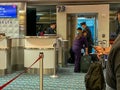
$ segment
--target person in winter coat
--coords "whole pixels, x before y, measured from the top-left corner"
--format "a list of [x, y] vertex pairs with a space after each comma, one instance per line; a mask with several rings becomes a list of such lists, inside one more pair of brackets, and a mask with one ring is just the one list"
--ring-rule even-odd
[[116, 39], [114, 43], [111, 48], [108, 58], [106, 70], [106, 78], [107, 86], [106, 90], [120, 90], [120, 34]]

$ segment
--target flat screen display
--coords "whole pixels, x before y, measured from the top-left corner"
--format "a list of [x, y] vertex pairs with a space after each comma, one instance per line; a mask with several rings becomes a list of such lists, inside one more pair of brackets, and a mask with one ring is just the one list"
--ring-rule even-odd
[[17, 18], [17, 6], [15, 5], [0, 5], [0, 18]]

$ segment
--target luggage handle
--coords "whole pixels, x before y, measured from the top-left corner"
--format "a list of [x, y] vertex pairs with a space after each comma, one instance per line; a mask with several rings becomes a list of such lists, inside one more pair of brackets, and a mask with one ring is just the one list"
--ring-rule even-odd
[[85, 54], [85, 51], [84, 54], [81, 56], [89, 56], [89, 54]]

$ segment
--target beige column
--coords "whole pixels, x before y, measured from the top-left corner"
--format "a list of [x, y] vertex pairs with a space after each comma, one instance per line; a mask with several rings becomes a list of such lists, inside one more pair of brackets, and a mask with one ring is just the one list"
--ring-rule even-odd
[[67, 16], [66, 12], [57, 12], [57, 34], [61, 36], [63, 39], [67, 39], [67, 24], [66, 26], [67, 22]]

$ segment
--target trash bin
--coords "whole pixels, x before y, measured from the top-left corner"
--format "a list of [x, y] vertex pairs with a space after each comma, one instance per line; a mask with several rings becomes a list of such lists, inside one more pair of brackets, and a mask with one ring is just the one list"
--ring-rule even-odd
[[68, 53], [68, 40], [62, 40], [62, 66], [65, 67], [67, 66]]

